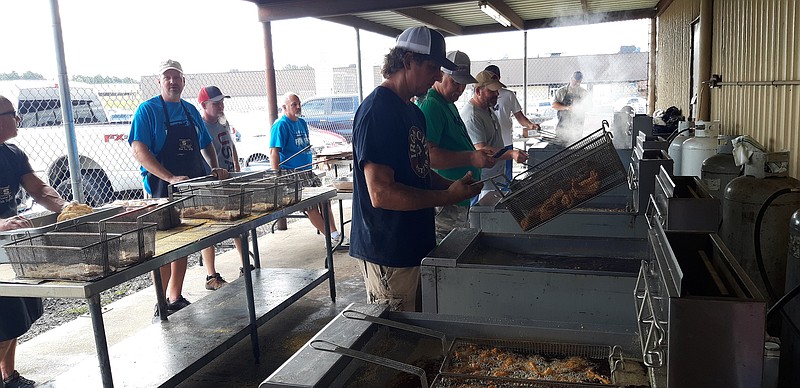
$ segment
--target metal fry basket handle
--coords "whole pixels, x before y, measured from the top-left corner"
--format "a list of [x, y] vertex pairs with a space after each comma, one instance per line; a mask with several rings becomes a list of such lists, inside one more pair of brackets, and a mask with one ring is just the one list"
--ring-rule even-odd
[[310, 342], [309, 346], [317, 350], [335, 353], [357, 359], [416, 375], [420, 378], [421, 387], [429, 387], [425, 371], [421, 368], [394, 360], [340, 346], [329, 341], [317, 339]]
[[449, 344], [445, 333], [418, 326], [407, 324], [386, 319], [380, 318], [365, 314], [361, 312], [353, 310], [345, 310], [341, 313], [345, 318], [367, 321], [373, 323], [411, 332], [432, 337], [441, 339], [442, 343], [443, 355], [446, 354]]

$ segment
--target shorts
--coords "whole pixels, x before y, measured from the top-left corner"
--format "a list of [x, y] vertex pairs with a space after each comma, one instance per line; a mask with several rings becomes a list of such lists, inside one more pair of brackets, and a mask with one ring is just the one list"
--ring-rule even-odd
[[387, 304], [391, 311], [421, 311], [420, 267], [388, 267], [362, 260], [361, 271], [364, 278], [367, 295], [367, 303], [374, 304]]
[[318, 175], [311, 170], [304, 170], [298, 172], [301, 182], [303, 187], [322, 187], [322, 182]]

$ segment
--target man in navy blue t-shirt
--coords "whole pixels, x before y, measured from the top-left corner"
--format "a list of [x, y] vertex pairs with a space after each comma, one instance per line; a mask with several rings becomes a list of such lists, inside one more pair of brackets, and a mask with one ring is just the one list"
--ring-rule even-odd
[[457, 66], [446, 58], [445, 42], [441, 34], [426, 27], [414, 27], [406, 30], [398, 36], [396, 46], [386, 55], [382, 71], [385, 81], [362, 102], [355, 116], [353, 133], [354, 183], [352, 229], [350, 255], [363, 261], [362, 272], [366, 284], [368, 302], [389, 304], [393, 310], [417, 311], [419, 306], [419, 268], [422, 258], [435, 246], [434, 207], [454, 204], [480, 193], [480, 185], [470, 186], [474, 180], [470, 172], [456, 181], [447, 180], [431, 170], [427, 145], [425, 117], [418, 107], [410, 101], [412, 97], [424, 95], [434, 82], [441, 79], [441, 67], [454, 70]]

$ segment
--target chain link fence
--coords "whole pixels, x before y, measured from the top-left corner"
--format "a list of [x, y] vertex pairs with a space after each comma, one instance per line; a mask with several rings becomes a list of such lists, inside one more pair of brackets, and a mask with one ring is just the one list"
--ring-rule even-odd
[[[515, 93], [527, 117], [544, 128], [554, 127], [557, 119], [551, 104], [556, 90], [567, 83], [572, 73], [578, 69], [584, 73], [583, 85], [590, 93], [590, 103], [585, 124], [587, 133], [599, 127], [601, 119], [613, 120], [614, 113], [627, 105], [638, 113], [647, 113], [648, 52], [623, 46], [615, 54], [527, 58], [527, 67], [522, 58], [480, 59], [480, 51], [470, 52], [473, 75], [492, 63], [500, 68], [502, 81]], [[118, 199], [139, 198], [142, 193], [142, 179], [138, 164], [133, 157], [128, 142], [131, 121], [136, 108], [141, 102], [160, 93], [157, 75], [149, 75], [128, 83], [92, 83], [70, 82], [71, 104], [86, 203], [96, 206]], [[297, 93], [303, 103], [303, 115], [311, 128], [311, 140], [314, 151], [345, 145], [351, 141], [353, 116], [359, 104], [358, 73], [355, 63], [346, 66], [288, 65], [275, 71], [279, 110], [282, 103], [280, 96], [289, 91]], [[11, 140], [27, 153], [36, 173], [66, 198], [72, 197], [67, 155], [67, 145], [57, 84], [52, 81], [0, 80], [0, 93], [11, 100], [22, 119], [17, 137]], [[231, 124], [241, 165], [245, 167], [267, 159], [269, 152], [269, 135], [271, 124], [268, 118], [265, 70], [209, 73], [187, 73], [183, 98], [198, 107], [197, 96], [202, 86], [215, 85], [232, 98], [225, 100], [226, 117]], [[363, 56], [362, 91], [367, 96], [382, 80], [380, 68], [384, 57], [372, 53]], [[474, 93], [469, 86], [456, 104], [460, 109]], [[516, 137], [521, 136], [521, 127], [517, 126]], [[280, 53], [276, 53], [276, 62], [280, 63]], [[347, 58], [337, 58], [338, 62], [347, 62]], [[350, 62], [358, 60], [354, 55]]]

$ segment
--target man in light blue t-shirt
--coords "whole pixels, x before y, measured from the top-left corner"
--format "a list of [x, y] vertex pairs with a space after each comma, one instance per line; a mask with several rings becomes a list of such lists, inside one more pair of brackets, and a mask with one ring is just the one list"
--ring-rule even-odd
[[[301, 103], [297, 94], [291, 92], [284, 95], [282, 108], [284, 115], [277, 120], [272, 126], [270, 140], [270, 162], [273, 170], [278, 171], [282, 169], [301, 170], [308, 170], [314, 179], [312, 186], [321, 186], [321, 183], [311, 171], [312, 155], [310, 149], [309, 130], [306, 122], [300, 117], [301, 111]], [[324, 234], [324, 220], [321, 213], [322, 205], [306, 209], [305, 212], [314, 227]], [[340, 243], [341, 234], [337, 231], [334, 218], [330, 206], [328, 206], [329, 218], [329, 223], [331, 234], [332, 244], [337, 247]]]

